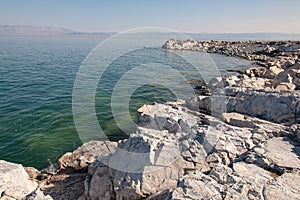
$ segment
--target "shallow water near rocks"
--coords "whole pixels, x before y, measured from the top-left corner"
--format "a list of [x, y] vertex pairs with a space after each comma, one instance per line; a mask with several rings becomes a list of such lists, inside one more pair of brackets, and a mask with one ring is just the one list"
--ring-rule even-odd
[[[55, 162], [63, 154], [68, 151], [72, 151], [82, 144], [77, 134], [73, 119], [72, 108], [72, 91], [77, 72], [82, 62], [93, 48], [104, 39], [88, 38], [49, 38], [43, 37], [39, 38], [25, 37], [0, 37], [0, 159], [35, 167], [40, 169], [48, 166], [50, 162]], [[214, 73], [211, 64], [201, 52], [181, 52], [192, 58], [201, 59], [201, 67], [205, 73], [198, 75], [190, 64], [172, 53], [159, 47], [166, 41], [158, 38], [153, 39], [149, 38], [149, 48], [143, 48], [133, 51], [121, 56], [110, 65], [101, 78], [97, 90], [95, 102], [97, 117], [101, 126], [108, 137], [115, 140], [127, 137], [115, 124], [111, 110], [111, 95], [115, 85], [123, 74], [134, 67], [147, 63], [167, 64], [183, 74], [186, 79], [201, 79], [201, 76], [208, 76]], [[154, 84], [142, 86], [135, 91], [130, 101], [130, 109], [132, 118], [136, 121], [136, 110], [145, 103], [162, 102], [175, 99], [174, 94], [167, 88]], [[221, 73], [225, 73], [226, 69], [243, 69], [250, 65], [249, 61], [215, 54], [211, 54], [211, 58], [218, 67]], [[164, 74], [168, 77], [172, 75]]]

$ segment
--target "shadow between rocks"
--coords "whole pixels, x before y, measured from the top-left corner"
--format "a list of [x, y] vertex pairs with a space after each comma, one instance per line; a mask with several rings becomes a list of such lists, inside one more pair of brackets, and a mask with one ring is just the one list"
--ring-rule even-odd
[[49, 195], [55, 200], [64, 200], [77, 199], [84, 194], [84, 184], [87, 173], [73, 173], [71, 174], [57, 174], [51, 177], [51, 178], [48, 182], [48, 184], [43, 187], [44, 191], [43, 191], [45, 195]]

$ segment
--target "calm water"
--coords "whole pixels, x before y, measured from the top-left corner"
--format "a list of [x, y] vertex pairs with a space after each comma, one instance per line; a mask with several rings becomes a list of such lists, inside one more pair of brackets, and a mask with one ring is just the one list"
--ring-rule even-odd
[[[0, 37], [0, 159], [24, 164], [26, 166], [33, 166], [40, 169], [48, 166], [50, 162], [55, 162], [61, 155], [78, 147], [81, 143], [76, 131], [74, 124], [72, 110], [72, 92], [75, 78], [80, 65], [89, 53], [103, 39], [67, 38], [42, 38]], [[131, 51], [115, 60], [106, 70], [100, 80], [101, 87], [97, 87], [96, 106], [97, 118], [106, 135], [111, 139], [117, 139], [126, 137], [115, 124], [111, 113], [110, 100], [113, 88], [120, 78], [129, 70], [144, 63], [153, 64], [168, 64], [184, 75], [188, 79], [197, 79], [201, 78], [189, 63], [170, 52], [159, 48], [164, 43], [157, 38], [149, 41], [149, 45], [156, 48], [147, 48]], [[136, 119], [135, 110], [145, 103], [161, 102], [175, 98], [174, 94], [167, 88], [153, 84], [146, 84], [135, 91], [130, 101], [131, 118]], [[210, 55], [222, 73], [226, 69], [243, 68], [250, 62], [233, 58], [217, 55]], [[212, 73], [209, 61], [203, 58], [200, 64], [205, 73], [201, 76], [208, 76]], [[192, 52], [180, 52], [193, 59], [201, 57], [202, 53]], [[166, 78], [173, 76], [165, 74]]]

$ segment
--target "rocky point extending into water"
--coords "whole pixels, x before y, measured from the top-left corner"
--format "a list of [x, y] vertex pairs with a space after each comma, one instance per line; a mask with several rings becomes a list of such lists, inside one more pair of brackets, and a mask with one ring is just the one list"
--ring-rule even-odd
[[9, 163], [4, 161], [0, 161], [0, 199], [133, 199], [255, 199], [259, 200], [284, 199], [300, 199], [300, 67], [299, 63], [300, 53], [300, 42], [227, 42], [209, 41], [211, 42], [170, 40], [162, 47], [173, 50], [187, 50], [202, 51], [240, 57], [254, 61], [253, 67], [244, 71], [239, 71], [240, 75], [230, 75], [212, 79], [208, 84], [203, 85], [201, 94], [186, 101], [180, 100], [163, 104], [145, 105], [139, 109], [139, 125], [135, 133], [131, 134], [128, 139], [117, 142], [92, 141], [84, 144], [72, 153], [67, 153], [59, 159], [57, 169], [39, 171], [33, 168], [24, 168], [20, 165]]

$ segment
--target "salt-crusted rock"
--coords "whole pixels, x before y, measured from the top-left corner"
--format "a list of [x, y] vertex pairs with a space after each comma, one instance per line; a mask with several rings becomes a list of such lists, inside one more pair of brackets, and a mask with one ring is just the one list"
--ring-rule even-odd
[[28, 175], [22, 165], [8, 162], [1, 160], [0, 161], [0, 198], [3, 199], [7, 200], [20, 199], [26, 199], [26, 197], [31, 197], [31, 199], [48, 200], [52, 199], [52, 198], [48, 196], [46, 197], [40, 190], [39, 192], [38, 184], [35, 182], [31, 181]]
[[138, 110], [140, 111], [139, 124], [145, 127], [150, 129], [161, 130], [165, 129], [172, 133], [176, 133], [181, 131], [186, 132], [192, 132], [197, 123], [197, 121], [193, 116], [186, 112], [182, 111], [179, 109], [175, 109], [170, 106], [165, 105], [161, 104], [154, 104], [156, 105], [148, 106], [144, 106]]
[[166, 189], [174, 188], [177, 184], [177, 180], [183, 176], [185, 170], [193, 169], [195, 168], [194, 164], [183, 159], [180, 153], [180, 141], [174, 137], [172, 142], [169, 141], [167, 132], [162, 131], [148, 130], [140, 127], [138, 135], [131, 135], [127, 141], [119, 145], [119, 148], [111, 158], [109, 163], [111, 168], [114, 169], [112, 172], [114, 187], [117, 199], [127, 198], [131, 198], [133, 194], [140, 198], [158, 193]]
[[300, 113], [296, 113], [296, 106], [300, 99], [300, 95], [298, 94], [282, 93], [284, 94], [276, 93], [270, 93], [251, 91], [245, 92], [240, 92], [233, 98], [229, 100], [227, 108], [232, 112], [236, 112], [245, 114], [263, 119], [270, 121], [277, 122], [284, 122], [297, 123], [297, 116]]
[[260, 200], [264, 199], [263, 194], [262, 195], [264, 184], [273, 179], [270, 175], [270, 172], [258, 167], [255, 165], [247, 164], [243, 162], [233, 163], [233, 168], [234, 172], [231, 175], [233, 184], [229, 185], [227, 189], [224, 193], [225, 194], [225, 198], [223, 199], [255, 199]]
[[235, 183], [235, 180], [234, 180], [232, 175], [233, 171], [231, 168], [226, 165], [220, 164], [216, 164], [211, 171], [210, 170], [209, 176], [215, 179], [218, 183], [225, 184], [231, 184]]

